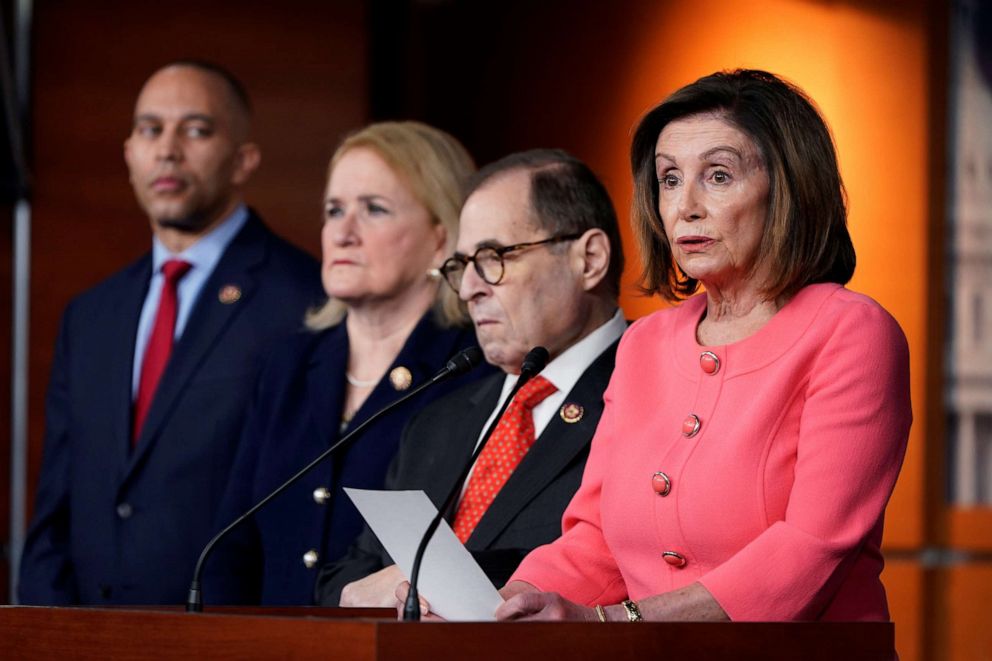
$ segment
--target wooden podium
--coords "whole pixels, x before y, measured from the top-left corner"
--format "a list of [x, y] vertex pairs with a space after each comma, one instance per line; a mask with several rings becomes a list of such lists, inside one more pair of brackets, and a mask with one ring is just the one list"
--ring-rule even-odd
[[325, 608], [215, 608], [196, 615], [169, 608], [121, 609], [25, 607], [5, 606], [0, 607], [0, 656], [7, 659], [145, 659], [168, 658], [201, 659], [355, 659], [359, 660], [426, 659], [471, 659], [505, 661], [532, 659], [575, 661], [581, 659], [676, 659], [680, 661], [758, 660], [886, 660], [894, 659], [894, 625], [889, 623], [397, 623], [393, 610]]

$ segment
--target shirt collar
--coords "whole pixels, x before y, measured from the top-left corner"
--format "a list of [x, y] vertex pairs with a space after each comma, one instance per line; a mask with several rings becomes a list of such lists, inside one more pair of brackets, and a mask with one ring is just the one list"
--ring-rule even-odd
[[215, 228], [205, 235], [201, 237], [190, 247], [178, 254], [171, 253], [161, 242], [157, 236], [153, 236], [152, 257], [153, 274], [158, 274], [165, 262], [171, 259], [180, 259], [189, 263], [195, 268], [202, 271], [208, 271], [212, 270], [229, 244], [243, 227], [248, 218], [248, 210], [244, 204], [240, 204], [234, 211]]
[[[628, 326], [621, 309], [617, 309], [612, 318], [567, 349], [549, 363], [539, 374], [556, 386], [559, 392], [564, 393], [570, 392], [584, 372], [595, 359], [621, 336]], [[519, 375], [508, 375], [505, 381], [502, 395], [504, 398], [517, 380]]]

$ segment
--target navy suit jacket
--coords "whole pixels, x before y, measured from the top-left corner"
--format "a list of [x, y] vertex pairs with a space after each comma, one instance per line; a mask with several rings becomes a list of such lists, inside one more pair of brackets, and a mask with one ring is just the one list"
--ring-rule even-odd
[[[559, 538], [563, 511], [580, 485], [589, 447], [603, 410], [603, 395], [613, 370], [617, 345], [616, 341], [590, 364], [567, 396], [565, 402], [579, 404], [585, 410], [579, 422], [568, 423], [559, 415], [554, 416], [496, 496], [465, 544], [497, 588], [502, 586], [530, 550]], [[440, 507], [471, 456], [484, 424], [495, 408], [505, 379], [502, 372], [484, 381], [470, 385], [438, 401], [413, 418], [404, 433], [399, 452], [389, 472], [385, 488], [395, 490], [424, 490], [436, 507]], [[342, 560], [322, 566], [317, 582], [316, 599], [321, 605], [338, 606], [342, 587], [394, 563], [367, 525]], [[447, 512], [445, 517], [450, 523], [454, 512]]]
[[[70, 302], [63, 316], [47, 395], [44, 457], [33, 518], [21, 560], [19, 600], [33, 604], [105, 604], [184, 603], [195, 560], [209, 536], [242, 428], [260, 353], [276, 338], [301, 328], [304, 311], [322, 298], [318, 265], [312, 257], [273, 235], [253, 213], [226, 250], [204, 285], [159, 384], [137, 445], [131, 450], [132, 368], [137, 323], [152, 271], [150, 254]], [[242, 295], [236, 302], [220, 302], [218, 292], [227, 285], [239, 286]]]
[[[215, 604], [312, 604], [318, 562], [339, 558], [361, 530], [362, 518], [341, 487], [380, 489], [407, 419], [425, 404], [471, 380], [493, 372], [488, 366], [428, 389], [379, 420], [263, 508], [218, 545], [206, 565], [203, 581], [203, 601]], [[347, 333], [343, 322], [320, 333], [291, 339], [272, 354], [262, 373], [227, 492], [217, 518], [218, 529], [231, 522], [339, 439], [349, 350]], [[434, 312], [428, 312], [418, 323], [383, 379], [379, 382], [348, 425], [352, 429], [404, 393], [393, 386], [388, 375], [394, 368], [405, 367], [412, 375], [411, 389], [431, 378], [457, 351], [477, 344], [473, 330], [464, 328], [441, 329], [434, 321]], [[324, 487], [331, 495], [321, 503], [314, 499], [314, 490]], [[303, 563], [308, 550], [313, 562]]]

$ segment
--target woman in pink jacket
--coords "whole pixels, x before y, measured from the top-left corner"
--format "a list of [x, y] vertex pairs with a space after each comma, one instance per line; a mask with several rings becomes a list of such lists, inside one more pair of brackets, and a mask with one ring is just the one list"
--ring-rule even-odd
[[847, 228], [843, 187], [829, 130], [809, 99], [797, 88], [766, 72], [745, 70], [712, 74], [680, 90], [646, 115], [635, 134], [631, 155], [636, 187], [634, 222], [645, 262], [644, 289], [682, 305], [642, 318], [625, 333], [581, 488], [564, 515], [561, 539], [530, 554], [502, 592], [507, 599], [497, 612], [499, 619], [672, 620], [887, 620], [888, 610], [880, 577], [883, 513], [901, 467], [911, 421], [907, 343], [895, 320], [873, 300], [843, 288], [855, 268], [855, 254]]

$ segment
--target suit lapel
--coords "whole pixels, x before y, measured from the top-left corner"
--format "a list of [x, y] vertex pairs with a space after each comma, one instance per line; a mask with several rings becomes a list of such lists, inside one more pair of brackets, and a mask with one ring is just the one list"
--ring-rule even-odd
[[565, 403], [577, 403], [583, 407], [584, 415], [579, 422], [568, 424], [556, 413], [494, 500], [478, 524], [469, 541], [473, 548], [487, 548], [522, 509], [557, 475], [590, 444], [603, 410], [603, 395], [613, 370], [617, 343], [614, 343], [589, 366], [565, 398]]
[[[225, 329], [249, 302], [258, 285], [250, 272], [266, 259], [267, 245], [264, 236], [266, 231], [257, 218], [251, 217], [228, 247], [200, 292], [181, 337], [175, 346], [158, 386], [139, 439], [128, 466], [128, 473], [134, 470], [155, 443], [189, 380], [223, 336]], [[219, 300], [218, 293], [226, 285], [234, 285], [240, 289], [240, 299], [227, 305]]]
[[106, 328], [105, 346], [113, 348], [107, 354], [108, 400], [113, 408], [113, 426], [112, 451], [119, 461], [117, 470], [124, 471], [131, 452], [132, 383], [135, 341], [138, 323], [151, 275], [151, 257], [147, 255], [130, 268], [119, 299], [119, 307], [125, 314], [114, 316], [108, 315], [106, 320], [112, 324]]
[[340, 436], [338, 424], [345, 397], [343, 376], [347, 366], [349, 348], [346, 331], [343, 323], [326, 330], [320, 341], [320, 346], [313, 352], [307, 375], [307, 408], [312, 422], [316, 428], [323, 445], [329, 445]]

